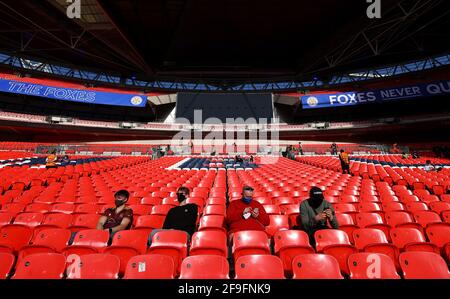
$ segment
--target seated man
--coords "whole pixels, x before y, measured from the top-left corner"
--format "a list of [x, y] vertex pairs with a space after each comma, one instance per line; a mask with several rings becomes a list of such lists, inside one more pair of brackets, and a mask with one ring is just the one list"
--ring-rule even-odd
[[122, 230], [130, 229], [133, 221], [133, 212], [130, 208], [125, 205], [129, 198], [130, 193], [126, 190], [120, 190], [115, 193], [115, 208], [110, 208], [106, 210], [103, 215], [99, 220], [97, 225], [97, 229], [102, 230], [108, 230], [110, 234], [110, 241], [112, 240], [115, 233]]
[[304, 231], [308, 234], [310, 240], [310, 244], [315, 247], [314, 233], [319, 230], [329, 228], [329, 226], [334, 229], [338, 229], [338, 223], [336, 219], [334, 209], [330, 203], [324, 199], [323, 193], [321, 189], [317, 187], [312, 187], [310, 190], [310, 197], [306, 200], [301, 203], [300, 208], [301, 223]]
[[244, 186], [242, 194], [242, 199], [230, 202], [227, 212], [226, 222], [227, 222], [229, 229], [229, 233], [245, 230], [256, 230], [265, 231], [265, 226], [270, 225], [270, 219], [264, 208], [262, 204], [252, 199], [253, 193], [253, 188], [249, 186]]
[[197, 227], [198, 207], [196, 204], [190, 204], [186, 203], [189, 196], [190, 191], [187, 187], [181, 186], [177, 191], [177, 197], [179, 202], [179, 206], [174, 208], [170, 209], [165, 219], [162, 229], [156, 229], [151, 232], [149, 240], [149, 244], [151, 244], [152, 239], [155, 234], [160, 231], [170, 229], [185, 231], [190, 237], [195, 233]]

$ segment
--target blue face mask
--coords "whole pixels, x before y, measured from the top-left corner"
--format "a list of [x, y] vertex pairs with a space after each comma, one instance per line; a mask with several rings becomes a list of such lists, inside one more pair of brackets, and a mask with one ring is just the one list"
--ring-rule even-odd
[[248, 204], [252, 201], [252, 197], [243, 197], [243, 199], [242, 199], [244, 203]]

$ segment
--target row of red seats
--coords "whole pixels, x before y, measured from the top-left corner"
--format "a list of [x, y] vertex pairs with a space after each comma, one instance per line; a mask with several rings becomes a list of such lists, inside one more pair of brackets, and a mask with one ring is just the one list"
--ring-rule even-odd
[[[107, 254], [91, 254], [82, 256], [78, 258], [72, 257], [67, 261], [64, 255], [52, 253], [32, 254], [17, 266], [13, 279], [60, 279], [64, 277], [71, 279], [115, 279], [119, 278], [120, 260], [117, 256]], [[445, 264], [436, 254], [425, 252], [405, 252], [400, 255], [404, 279], [442, 279], [449, 278], [449, 274]], [[357, 253], [349, 255], [348, 264], [351, 269], [350, 279], [396, 279], [400, 278], [389, 258], [385, 255], [373, 253]], [[174, 266], [172, 259], [164, 255], [154, 254], [132, 256], [127, 265], [123, 279], [173, 279]], [[295, 256], [292, 266], [294, 270], [293, 279], [343, 279], [336, 260], [331, 256], [324, 254], [304, 254]], [[221, 256], [211, 255], [187, 256], [182, 263], [179, 279], [229, 279], [229, 265], [227, 260]], [[275, 256], [267, 255], [249, 255], [239, 258], [236, 262], [236, 279], [285, 279], [280, 259]], [[0, 253], [0, 272], [1, 278], [7, 277], [13, 267], [14, 261], [14, 256], [6, 253]], [[371, 261], [379, 263], [380, 272], [370, 272]]]
[[[355, 237], [359, 237], [355, 247], [351, 245], [345, 232], [334, 230], [319, 231], [315, 235], [317, 243], [317, 255], [309, 243], [307, 235], [301, 231], [279, 231], [273, 239], [274, 255], [272, 255], [269, 238], [261, 231], [244, 231], [235, 233], [232, 239], [232, 259], [235, 265], [236, 278], [282, 278], [286, 277], [301, 278], [342, 278], [341, 272], [351, 278], [399, 278], [398, 271], [406, 278], [419, 277], [450, 278], [448, 268], [443, 259], [437, 254], [424, 248], [438, 246], [448, 241], [449, 231], [429, 231], [433, 243], [408, 243], [401, 253], [398, 245], [389, 244], [381, 231], [374, 229], [355, 232]], [[161, 231], [154, 235], [151, 246], [147, 248], [148, 234], [137, 231], [120, 231], [114, 238], [111, 246], [107, 246], [108, 232], [96, 230], [80, 231], [71, 246], [67, 246], [71, 231], [60, 229], [51, 229], [40, 232], [33, 240], [32, 245], [25, 245], [17, 253], [17, 268], [15, 272], [15, 278], [39, 278], [39, 273], [28, 272], [22, 265], [29, 264], [45, 265], [45, 255], [53, 256], [64, 262], [58, 275], [47, 278], [62, 278], [67, 260], [71, 265], [68, 270], [68, 278], [102, 278], [93, 272], [103, 273], [101, 269], [80, 268], [80, 262], [94, 263], [91, 256], [97, 256], [98, 261], [109, 262], [102, 265], [110, 274], [104, 273], [104, 278], [116, 278], [120, 275], [126, 278], [173, 278], [181, 274], [179, 278], [194, 278], [187, 273], [191, 265], [204, 266], [203, 274], [191, 273], [202, 278], [228, 278], [227, 241], [225, 233], [217, 231], [202, 231], [194, 234], [190, 246], [186, 233], [178, 231]], [[1, 263], [6, 270], [0, 273], [3, 278], [10, 272], [14, 262], [14, 252], [2, 249], [0, 253], [5, 257]], [[408, 271], [418, 271], [414, 263], [405, 262], [405, 259], [413, 261], [413, 256], [420, 256], [432, 259], [432, 263], [419, 263], [422, 273], [411, 273], [409, 277]], [[372, 261], [368, 257], [377, 260], [383, 273], [381, 277], [371, 277], [368, 269]], [[41, 275], [49, 275], [51, 262], [47, 262], [47, 272], [42, 271]], [[202, 264], [196, 256], [206, 257]], [[6, 259], [7, 255], [12, 255], [13, 259]], [[220, 276], [215, 276], [220, 268]], [[396, 233], [402, 235], [400, 231]]]

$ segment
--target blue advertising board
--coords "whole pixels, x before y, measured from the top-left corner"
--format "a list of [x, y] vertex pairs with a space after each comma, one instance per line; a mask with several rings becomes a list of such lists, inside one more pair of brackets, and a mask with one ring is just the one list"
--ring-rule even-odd
[[407, 99], [426, 97], [448, 94], [450, 94], [450, 81], [441, 81], [432, 83], [407, 86], [373, 90], [365, 91], [346, 92], [329, 94], [314, 94], [301, 96], [301, 102], [304, 109], [324, 108], [349, 106], [365, 104], [386, 102]]
[[4, 92], [49, 98], [59, 100], [97, 104], [121, 106], [144, 107], [147, 101], [145, 95], [141, 94], [137, 94], [99, 91], [88, 89], [81, 89], [60, 87], [37, 84], [12, 80], [0, 79], [0, 91]]

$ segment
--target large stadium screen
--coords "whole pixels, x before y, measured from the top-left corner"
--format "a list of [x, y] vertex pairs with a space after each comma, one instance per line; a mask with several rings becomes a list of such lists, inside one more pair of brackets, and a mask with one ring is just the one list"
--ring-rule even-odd
[[241, 118], [245, 120], [255, 119], [257, 123], [264, 122], [270, 123], [273, 116], [273, 107], [272, 94], [268, 93], [181, 93], [177, 93], [176, 118], [184, 118], [188, 120], [192, 123], [204, 123], [206, 119], [216, 118], [225, 123], [229, 119], [236, 119]]

